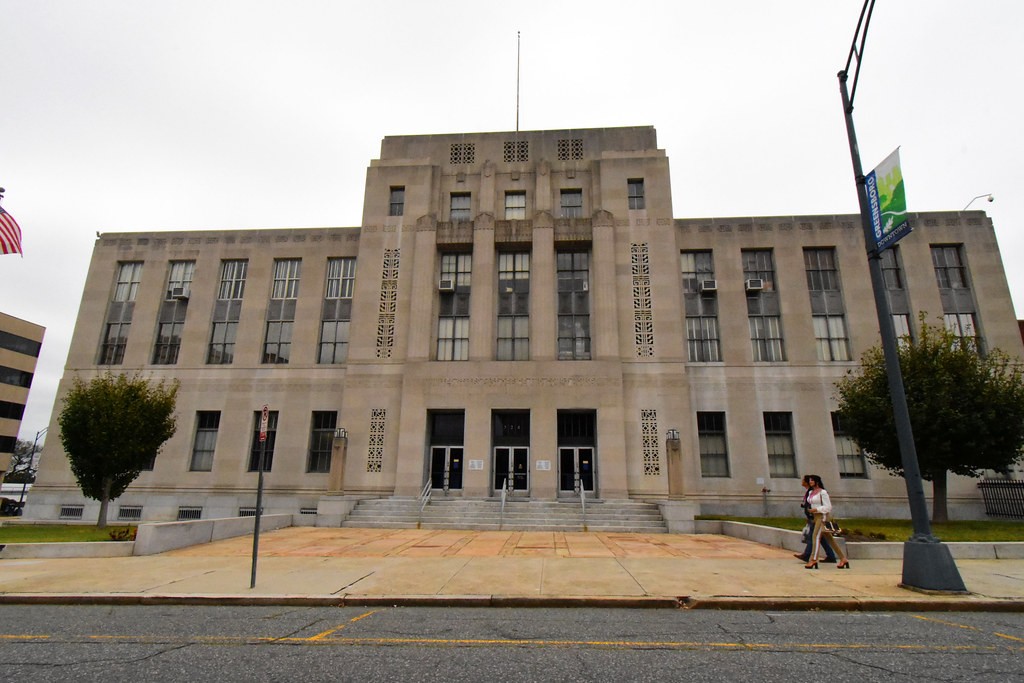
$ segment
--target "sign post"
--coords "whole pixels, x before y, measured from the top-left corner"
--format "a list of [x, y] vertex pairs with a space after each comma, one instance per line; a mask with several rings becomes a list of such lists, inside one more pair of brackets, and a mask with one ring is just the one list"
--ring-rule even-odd
[[260, 530], [261, 513], [266, 449], [266, 441], [269, 418], [269, 409], [267, 405], [263, 405], [260, 422], [259, 440], [260, 444], [260, 454], [258, 462], [258, 479], [254, 526], [251, 575], [250, 589], [254, 588], [256, 581], [258, 550]]

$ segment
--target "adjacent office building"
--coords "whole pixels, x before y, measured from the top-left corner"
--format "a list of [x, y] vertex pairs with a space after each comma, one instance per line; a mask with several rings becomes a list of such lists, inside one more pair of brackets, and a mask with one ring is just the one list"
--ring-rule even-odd
[[7, 472], [11, 467], [21, 423], [46, 328], [0, 312], [0, 473]]
[[[836, 416], [834, 381], [857, 367], [861, 353], [880, 342], [859, 215], [674, 218], [668, 159], [652, 127], [387, 137], [367, 170], [362, 224], [355, 227], [102, 234], [96, 241], [60, 396], [75, 375], [86, 379], [111, 370], [180, 380], [176, 434], [112, 508], [122, 520], [159, 520], [232, 516], [253, 511], [258, 467], [264, 458], [267, 512], [315, 513], [359, 497], [415, 496], [426, 489], [451, 497], [489, 499], [504, 489], [516, 497], [542, 501], [578, 497], [688, 501], [704, 512], [799, 514], [800, 475], [820, 473], [845, 514], [907, 514], [904, 481], [871, 466]], [[896, 330], [914, 336], [920, 312], [988, 348], [1024, 353], [992, 223], [983, 211], [913, 214], [914, 232], [884, 254], [883, 267]], [[90, 517], [96, 503], [82, 498], [56, 438], [48, 441], [26, 514], [39, 519]], [[949, 500], [953, 516], [981, 516], [981, 501], [973, 479], [952, 478]], [[260, 442], [262, 406], [267, 405], [266, 441]]]

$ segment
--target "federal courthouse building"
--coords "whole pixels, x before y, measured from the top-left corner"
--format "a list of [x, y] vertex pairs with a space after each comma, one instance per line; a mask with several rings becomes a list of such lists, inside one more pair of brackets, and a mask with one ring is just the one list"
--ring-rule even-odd
[[[860, 218], [856, 215], [707, 218], [674, 218], [668, 159], [651, 126], [626, 128], [386, 137], [367, 171], [362, 224], [354, 227], [101, 234], [97, 239], [50, 433], [56, 435], [60, 401], [75, 375], [86, 380], [109, 371], [180, 380], [176, 434], [111, 509], [111, 518], [151, 520], [235, 516], [254, 507], [262, 406], [267, 406], [264, 510], [312, 514], [339, 500], [417, 496], [423, 489], [448, 498], [489, 499], [505, 491], [520, 499], [555, 501], [580, 496], [601, 500], [688, 501], [704, 513], [799, 514], [800, 475], [820, 473], [844, 514], [907, 515], [905, 482], [871, 466], [837, 419], [834, 385], [879, 338]], [[898, 333], [915, 335], [919, 311], [957, 332], [1021, 357], [1024, 351], [992, 224], [983, 211], [912, 214], [913, 233], [883, 255], [885, 282]], [[93, 516], [98, 503], [82, 497], [56, 437], [47, 442], [25, 516], [44, 519]], [[949, 506], [954, 517], [983, 515], [975, 480], [952, 477]]]

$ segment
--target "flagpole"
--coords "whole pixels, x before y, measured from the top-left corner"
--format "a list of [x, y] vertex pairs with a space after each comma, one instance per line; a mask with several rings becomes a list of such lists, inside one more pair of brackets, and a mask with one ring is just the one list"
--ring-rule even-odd
[[519, 133], [519, 122], [520, 100], [520, 47], [521, 41], [520, 32], [517, 30], [517, 63], [516, 86], [516, 133]]

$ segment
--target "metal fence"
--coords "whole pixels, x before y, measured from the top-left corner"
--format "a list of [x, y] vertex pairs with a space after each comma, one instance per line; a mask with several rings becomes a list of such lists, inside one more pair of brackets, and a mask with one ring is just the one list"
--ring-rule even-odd
[[988, 516], [1024, 519], [1024, 480], [984, 480], [978, 483], [978, 487], [982, 492], [986, 512]]

